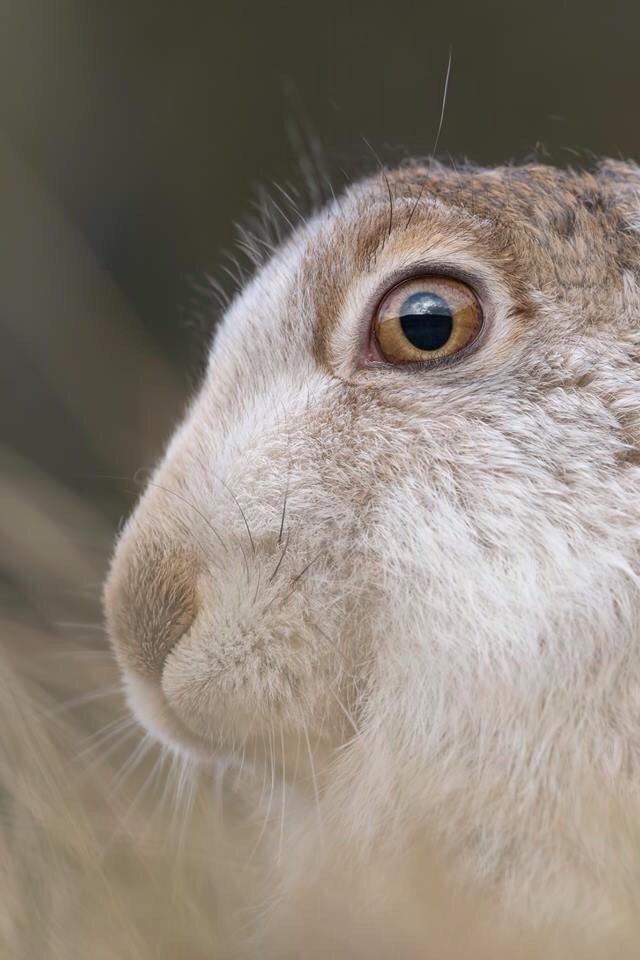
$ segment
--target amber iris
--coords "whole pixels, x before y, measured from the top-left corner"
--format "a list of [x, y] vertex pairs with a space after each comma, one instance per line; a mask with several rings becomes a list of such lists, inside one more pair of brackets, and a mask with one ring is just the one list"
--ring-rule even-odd
[[474, 291], [466, 284], [453, 278], [444, 276], [421, 276], [406, 280], [393, 287], [385, 296], [378, 307], [374, 318], [373, 333], [378, 347], [385, 360], [394, 364], [429, 362], [452, 356], [470, 345], [479, 335], [483, 321], [482, 311]]

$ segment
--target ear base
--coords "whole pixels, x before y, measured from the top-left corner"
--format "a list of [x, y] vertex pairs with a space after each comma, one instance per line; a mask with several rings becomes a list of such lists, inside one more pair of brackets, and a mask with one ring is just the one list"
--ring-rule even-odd
[[605, 157], [599, 160], [597, 167], [598, 174], [607, 177], [623, 182], [634, 180], [640, 183], [640, 166], [635, 161], [630, 159], [626, 160]]
[[599, 179], [620, 192], [620, 196], [634, 198], [636, 209], [640, 209], [640, 166], [634, 161], [605, 158], [598, 162], [597, 173]]
[[637, 235], [640, 230], [640, 166], [633, 161], [618, 160], [606, 158], [600, 161], [597, 168], [597, 177], [613, 209], [617, 210], [630, 230], [630, 237], [635, 237], [633, 249], [630, 253], [630, 259], [633, 265], [633, 269], [636, 274], [640, 272], [640, 252], [637, 247]]

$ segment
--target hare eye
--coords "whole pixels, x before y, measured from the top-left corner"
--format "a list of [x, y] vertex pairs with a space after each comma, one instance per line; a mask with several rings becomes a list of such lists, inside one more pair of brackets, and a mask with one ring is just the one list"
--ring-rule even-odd
[[381, 354], [389, 363], [400, 364], [433, 361], [454, 355], [472, 343], [480, 333], [483, 321], [482, 311], [474, 291], [464, 283], [446, 276], [424, 276], [400, 282], [388, 292], [378, 306], [373, 322], [373, 336]]

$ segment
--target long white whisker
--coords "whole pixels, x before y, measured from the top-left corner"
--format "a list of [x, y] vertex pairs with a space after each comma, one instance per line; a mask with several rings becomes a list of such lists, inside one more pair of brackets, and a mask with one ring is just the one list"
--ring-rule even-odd
[[328, 685], [329, 691], [353, 729], [356, 736], [360, 736], [360, 731], [351, 713], [342, 702], [332, 687]]
[[258, 802], [258, 808], [262, 808], [266, 787], [268, 769], [266, 759], [266, 743], [265, 734], [262, 732], [262, 741], [264, 757], [262, 785]]
[[118, 684], [109, 687], [87, 692], [69, 699], [58, 705], [48, 712], [48, 716], [54, 716], [62, 712], [70, 710], [98, 700], [117, 695], [123, 693], [122, 686]]
[[65, 629], [80, 629], [98, 632], [104, 635], [107, 632], [103, 624], [97, 622], [93, 623], [89, 623], [72, 621], [54, 621], [52, 626]]
[[[85, 777], [98, 766], [103, 763], [129, 740], [134, 735], [140, 733], [140, 729], [134, 720], [129, 729], [127, 729], [102, 753], [92, 759], [83, 769], [81, 779]], [[90, 752], [96, 752], [97, 748], [95, 746]]]
[[[165, 804], [166, 804], [170, 790], [174, 784], [175, 770], [175, 766], [177, 761], [177, 757], [175, 753], [171, 753], [169, 769], [165, 777], [165, 782], [159, 803], [161, 811], [164, 813]], [[162, 750], [163, 756], [163, 765], [170, 752], [170, 748], [163, 744]]]
[[320, 835], [324, 840], [320, 803], [320, 796], [311, 746], [306, 722], [303, 716], [302, 720], [303, 726], [303, 730], [310, 767], [311, 776], [315, 802], [318, 826], [320, 831]]
[[123, 785], [128, 778], [142, 762], [154, 745], [154, 738], [149, 734], [145, 734], [141, 740], [133, 750], [114, 778], [111, 790], [107, 799], [112, 799], [119, 787]]
[[282, 856], [284, 837], [284, 830], [286, 803], [286, 766], [285, 749], [283, 728], [281, 722], [280, 727], [280, 740], [282, 760], [281, 785], [282, 794], [279, 839], [278, 848], [277, 863], [280, 864]]
[[137, 722], [128, 714], [123, 717], [112, 721], [100, 730], [85, 739], [82, 743], [89, 743], [86, 747], [77, 753], [73, 761], [76, 762], [86, 756], [94, 753], [116, 736], [125, 731], [132, 731], [139, 728]]
[[186, 815], [190, 812], [190, 800], [192, 796], [192, 762], [188, 756], [184, 755], [179, 758], [180, 767], [176, 783], [176, 795], [171, 827], [173, 834], [177, 839], [177, 846], [179, 853], [183, 848]]
[[145, 794], [150, 784], [155, 778], [158, 767], [162, 762], [163, 758], [160, 752], [147, 777], [144, 780], [139, 790], [134, 799], [127, 809], [120, 822], [119, 829], [125, 828], [129, 819]]
[[[252, 860], [260, 846], [269, 822], [271, 814], [273, 802], [275, 787], [274, 749], [273, 748], [273, 727], [271, 727], [269, 733], [269, 742], [270, 752], [269, 752], [271, 772], [271, 782], [268, 806], [263, 818], [262, 826], [255, 844], [249, 856], [249, 864]], [[266, 770], [266, 762], [265, 764], [265, 772]]]
[[102, 659], [108, 661], [113, 665], [114, 659], [112, 652], [108, 650], [78, 650], [72, 649], [70, 650], [59, 650], [48, 653], [43, 653], [42, 657], [54, 659], [63, 658], [86, 659]]
[[182, 759], [182, 764], [179, 779], [179, 785], [181, 809], [180, 825], [177, 836], [177, 856], [183, 857], [186, 847], [186, 839], [192, 816], [199, 775], [198, 769], [189, 757], [185, 755]]
[[[167, 756], [167, 747], [163, 744], [152, 769], [151, 788], [154, 792], [157, 788], [157, 781], [162, 774]], [[145, 828], [144, 828], [140, 837], [141, 841], [146, 841], [148, 833], [152, 826], [152, 817], [149, 817]], [[158, 804], [155, 805], [154, 814], [158, 809]]]
[[245, 764], [246, 750], [247, 745], [246, 740], [243, 744], [241, 758], [239, 766], [236, 772], [234, 783], [234, 789], [237, 789], [241, 780]]
[[301, 740], [300, 731], [298, 728], [297, 732], [296, 749], [296, 755], [292, 779], [292, 784], [295, 789], [296, 783], [299, 770], [300, 756]]

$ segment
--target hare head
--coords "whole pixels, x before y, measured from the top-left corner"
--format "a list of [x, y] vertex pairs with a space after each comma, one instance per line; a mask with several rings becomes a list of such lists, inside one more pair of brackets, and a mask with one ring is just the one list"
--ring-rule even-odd
[[392, 832], [396, 847], [423, 835], [435, 838], [464, 874], [539, 918], [638, 906], [640, 881], [640, 606], [638, 549], [640, 513], [640, 173], [634, 165], [606, 161], [593, 172], [577, 173], [538, 165], [484, 169], [415, 163], [360, 182], [293, 232], [234, 299], [213, 341], [206, 376], [117, 545], [106, 590], [108, 624], [134, 712], [159, 739], [193, 755], [260, 755], [275, 743], [280, 776], [291, 777], [291, 758], [300, 744], [316, 763], [318, 797], [362, 852]]

